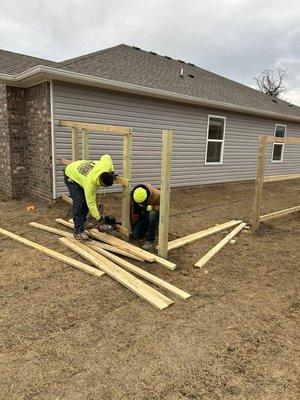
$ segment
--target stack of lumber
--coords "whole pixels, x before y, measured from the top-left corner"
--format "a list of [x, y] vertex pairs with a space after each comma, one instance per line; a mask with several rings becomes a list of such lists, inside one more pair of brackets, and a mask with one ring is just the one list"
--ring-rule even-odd
[[[71, 232], [40, 224], [35, 222], [31, 222], [30, 226], [58, 235], [60, 242], [81, 256], [88, 264], [76, 260], [72, 258], [15, 234], [11, 232], [0, 228], [0, 234], [4, 235], [21, 243], [34, 248], [68, 265], [72, 266], [95, 276], [100, 277], [105, 274], [112, 278], [161, 311], [175, 302], [135, 276], [137, 276], [185, 300], [189, 298], [190, 294], [143, 269], [133, 264], [133, 260], [141, 262], [156, 262], [172, 271], [176, 266], [168, 261], [126, 242], [106, 234], [99, 233], [96, 229], [90, 231], [94, 239], [86, 242], [81, 242], [74, 239]], [[73, 227], [73, 223], [59, 219], [58, 218], [57, 222], [71, 228]]]

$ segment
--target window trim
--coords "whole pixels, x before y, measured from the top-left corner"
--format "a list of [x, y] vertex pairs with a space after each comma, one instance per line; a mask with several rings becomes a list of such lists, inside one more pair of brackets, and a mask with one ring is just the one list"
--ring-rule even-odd
[[[222, 165], [223, 163], [223, 159], [225, 142], [226, 124], [226, 117], [224, 116], [209, 114], [208, 117], [207, 124], [206, 141], [205, 160], [205, 165]], [[210, 118], [218, 118], [223, 120], [224, 121], [223, 134], [223, 138], [222, 140], [218, 139], [209, 139], [208, 134], [209, 134]], [[208, 143], [210, 142], [218, 142], [222, 143], [221, 148], [221, 154], [220, 161], [218, 162], [208, 162], [207, 159]]]
[[[271, 161], [271, 163], [281, 163], [283, 162], [284, 148], [285, 147], [284, 143], [278, 143], [274, 142], [272, 146]], [[275, 145], [281, 145], [282, 149], [281, 155], [281, 159], [279, 160], [273, 160], [274, 153], [274, 149]], [[285, 138], [287, 133], [287, 125], [282, 124], [278, 124], [276, 123], [275, 125], [273, 137], [276, 137], [276, 130], [278, 126], [283, 127], [285, 128], [285, 132], [283, 138]]]

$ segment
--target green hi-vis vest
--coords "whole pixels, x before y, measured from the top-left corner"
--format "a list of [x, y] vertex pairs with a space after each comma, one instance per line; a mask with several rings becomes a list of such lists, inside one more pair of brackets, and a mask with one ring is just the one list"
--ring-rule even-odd
[[100, 186], [99, 177], [103, 172], [113, 172], [114, 168], [113, 163], [111, 158], [107, 153], [101, 157], [99, 161], [94, 161], [82, 160], [73, 162], [66, 167], [65, 172], [68, 177], [81, 186], [84, 190], [86, 202], [89, 209], [91, 215], [97, 220], [99, 220], [101, 216], [100, 216], [96, 202], [96, 192]]

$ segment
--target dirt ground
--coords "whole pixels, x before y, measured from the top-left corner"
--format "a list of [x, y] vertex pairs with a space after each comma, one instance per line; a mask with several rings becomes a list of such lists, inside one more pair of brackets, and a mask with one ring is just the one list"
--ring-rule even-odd
[[[234, 245], [228, 245], [201, 270], [194, 268], [193, 264], [224, 236], [224, 232], [172, 251], [169, 258], [179, 266], [174, 272], [157, 265], [143, 263], [142, 267], [192, 294], [186, 302], [167, 292], [163, 292], [176, 303], [161, 312], [107, 276], [96, 278], [51, 259], [44, 255], [4, 237], [0, 237], [0, 400], [128, 400], [181, 399], [283, 400], [300, 398], [297, 376], [299, 368], [299, 320], [297, 316], [299, 300], [300, 217], [298, 213], [263, 225], [259, 234], [253, 235], [242, 231]], [[248, 220], [251, 213], [254, 183], [235, 184], [173, 189], [172, 196], [170, 240], [236, 218]], [[55, 226], [54, 218], [66, 216], [68, 206], [60, 202], [51, 207], [41, 202], [35, 202], [37, 211], [25, 211], [30, 199], [19, 201], [6, 201], [3, 196], [0, 205], [0, 226], [79, 259], [59, 243], [56, 236], [27, 226], [31, 220]], [[265, 184], [263, 214], [300, 204], [300, 180]], [[105, 201], [113, 212], [119, 209], [119, 195], [105, 195]]]

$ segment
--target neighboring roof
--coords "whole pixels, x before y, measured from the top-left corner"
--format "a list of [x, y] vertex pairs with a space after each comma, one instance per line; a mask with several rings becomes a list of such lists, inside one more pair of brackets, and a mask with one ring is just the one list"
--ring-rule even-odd
[[[142, 50], [136, 47], [121, 44], [110, 48], [78, 57], [58, 63], [0, 50], [0, 73], [16, 74], [37, 66], [44, 66], [59, 69], [61, 77], [64, 70], [67, 74], [74, 73], [74, 79], [81, 76], [98, 78], [106, 82], [114, 82], [115, 87], [119, 86], [124, 88], [126, 84], [141, 88], [141, 93], [143, 88], [154, 95], [159, 92], [164, 93], [176, 94], [179, 102], [181, 97], [188, 99], [198, 99], [211, 105], [215, 104], [217, 108], [221, 103], [228, 106], [233, 105], [237, 110], [240, 106], [241, 111], [252, 110], [252, 115], [257, 109], [257, 114], [276, 114], [294, 118], [300, 122], [300, 107], [269, 96], [249, 87], [185, 62]], [[36, 74], [40, 70], [36, 69]]]
[[0, 50], [0, 73], [13, 75], [20, 73], [38, 65], [43, 65], [57, 68], [61, 67], [59, 63], [39, 58], [25, 55], [4, 50]]

